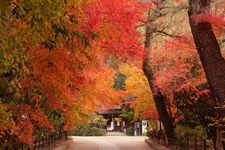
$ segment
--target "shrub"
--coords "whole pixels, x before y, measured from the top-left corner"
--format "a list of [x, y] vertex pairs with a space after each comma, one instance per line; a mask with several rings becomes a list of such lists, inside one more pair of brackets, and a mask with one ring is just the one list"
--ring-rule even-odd
[[74, 129], [74, 131], [70, 134], [77, 136], [101, 136], [106, 135], [106, 124], [107, 120], [102, 117], [102, 116], [94, 114], [93, 113], [90, 117], [90, 120], [88, 124], [88, 122], [84, 124], [79, 124], [81, 125]]
[[101, 128], [93, 127], [92, 127], [88, 124], [84, 124], [86, 125], [83, 125], [77, 128], [73, 131], [72, 135], [79, 136], [102, 136], [106, 134], [106, 130]]
[[106, 130], [101, 128], [93, 127], [91, 127], [90, 130], [90, 136], [102, 136], [106, 134]]
[[103, 117], [98, 115], [94, 115], [92, 118], [91, 123], [90, 121], [90, 126], [93, 127], [102, 128], [106, 128], [106, 124], [107, 120], [103, 118]]
[[127, 131], [127, 135], [132, 136], [134, 136], [134, 127], [130, 126], [131, 127], [128, 127]]
[[205, 129], [201, 126], [197, 126], [193, 128], [192, 127], [177, 125], [175, 129], [175, 134], [177, 138], [193, 137], [195, 137], [201, 139], [205, 139], [207, 138], [207, 134]]

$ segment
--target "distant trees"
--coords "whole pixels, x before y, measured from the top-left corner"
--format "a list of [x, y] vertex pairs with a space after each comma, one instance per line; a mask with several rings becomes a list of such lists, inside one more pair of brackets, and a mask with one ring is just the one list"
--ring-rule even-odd
[[157, 111], [153, 100], [152, 93], [148, 85], [147, 79], [146, 79], [144, 74], [139, 66], [131, 65], [133, 64], [128, 64], [124, 63], [119, 66], [119, 71], [125, 75], [126, 75], [125, 85], [124, 98], [123, 96], [124, 103], [122, 104], [129, 104], [131, 108], [133, 108], [134, 115], [132, 119], [141, 119], [144, 115], [145, 113], [152, 112], [156, 112], [156, 113], [151, 113], [147, 114], [150, 115], [145, 117], [150, 118], [158, 118]]
[[125, 77], [127, 76], [122, 73], [118, 71], [117, 71], [115, 75], [114, 83], [113, 88], [116, 90], [125, 90], [125, 81], [127, 77]]

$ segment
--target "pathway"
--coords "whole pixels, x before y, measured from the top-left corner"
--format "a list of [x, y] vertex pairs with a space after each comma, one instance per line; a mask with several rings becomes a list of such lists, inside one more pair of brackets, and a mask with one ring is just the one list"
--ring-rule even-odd
[[62, 143], [57, 147], [52, 150], [153, 150], [145, 143], [145, 139], [148, 137], [138, 136], [139, 137], [119, 135], [115, 136], [116, 135], [112, 134], [108, 136], [95, 137], [97, 136], [82, 137], [74, 136], [70, 137], [70, 140], [67, 141]]

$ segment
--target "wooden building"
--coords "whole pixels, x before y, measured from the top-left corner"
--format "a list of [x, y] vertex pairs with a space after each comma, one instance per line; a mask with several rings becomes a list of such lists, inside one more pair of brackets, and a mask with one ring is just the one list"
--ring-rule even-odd
[[103, 116], [106, 120], [107, 118], [107, 131], [110, 131], [124, 132], [127, 130], [124, 130], [126, 126], [126, 124], [125, 120], [121, 117], [120, 116], [122, 113], [122, 108], [119, 106], [115, 106], [114, 108], [108, 109], [101, 109], [98, 113], [98, 114]]

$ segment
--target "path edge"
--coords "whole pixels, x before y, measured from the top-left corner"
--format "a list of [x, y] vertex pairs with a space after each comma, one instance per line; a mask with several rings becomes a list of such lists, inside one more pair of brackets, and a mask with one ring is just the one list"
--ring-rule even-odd
[[157, 143], [156, 143], [149, 139], [145, 139], [145, 141], [149, 146], [155, 150], [173, 150], [169, 148], [161, 145]]

